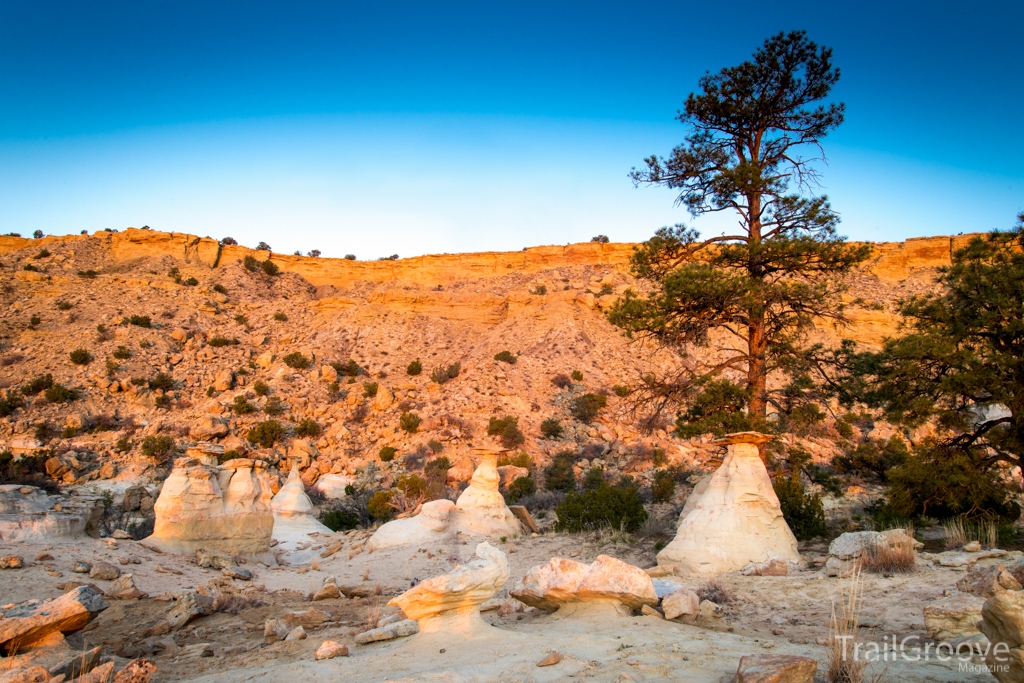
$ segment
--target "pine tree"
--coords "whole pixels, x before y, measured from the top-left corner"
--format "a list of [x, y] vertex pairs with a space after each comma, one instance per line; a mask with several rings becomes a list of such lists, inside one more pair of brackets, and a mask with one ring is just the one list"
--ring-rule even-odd
[[[740, 221], [736, 232], [701, 240], [698, 232], [681, 224], [660, 230], [638, 248], [632, 259], [633, 275], [654, 285], [649, 296], [628, 292], [607, 316], [632, 337], [654, 341], [683, 355], [690, 369], [680, 378], [647, 378], [640, 400], [654, 401], [660, 408], [690, 395], [717, 378], [742, 377], [740, 388], [751, 423], [762, 424], [770, 403], [782, 407], [768, 383], [773, 372], [794, 379], [806, 378], [804, 339], [817, 320], [843, 321], [839, 300], [845, 274], [868, 255], [868, 248], [851, 246], [835, 231], [839, 220], [826, 197], [809, 194], [820, 178], [814, 161], [822, 159], [821, 140], [844, 120], [844, 104], [821, 104], [841, 75], [832, 63], [832, 50], [812, 43], [801, 30], [771, 37], [744, 63], [700, 78], [700, 93], [691, 93], [677, 119], [690, 128], [685, 140], [668, 158], [649, 157], [643, 170], [632, 169], [635, 184], [655, 184], [678, 190], [677, 202], [686, 206], [692, 216], [724, 211], [736, 212]], [[707, 347], [719, 337], [730, 340], [720, 346], [713, 362], [695, 363], [694, 347]], [[809, 158], [802, 155], [808, 148], [818, 154]]]

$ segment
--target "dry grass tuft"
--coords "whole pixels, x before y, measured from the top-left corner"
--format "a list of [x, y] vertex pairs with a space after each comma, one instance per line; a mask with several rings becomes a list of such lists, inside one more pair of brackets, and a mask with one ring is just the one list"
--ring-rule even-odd
[[706, 600], [717, 604], [722, 605], [731, 603], [734, 598], [728, 589], [718, 581], [717, 577], [710, 579], [701, 587], [696, 591], [701, 601]]
[[373, 604], [367, 608], [366, 623], [366, 630], [371, 630], [378, 627], [381, 617], [381, 606], [379, 600], [375, 600]]
[[826, 680], [830, 683], [862, 683], [864, 676], [865, 661], [854, 658], [862, 595], [860, 570], [855, 568], [849, 578], [849, 584], [839, 583], [840, 592], [838, 604], [833, 600], [831, 616], [828, 651], [828, 666], [826, 672]]
[[885, 574], [908, 573], [916, 571], [917, 567], [917, 554], [914, 544], [914, 532], [910, 526], [904, 529], [905, 536], [896, 536], [894, 542], [881, 542], [873, 544], [866, 549], [860, 564], [860, 568], [865, 571]]
[[988, 519], [981, 519], [972, 521], [960, 516], [942, 523], [945, 534], [945, 547], [950, 548], [960, 547], [967, 543], [975, 540], [990, 548], [997, 546], [997, 530], [995, 521]]

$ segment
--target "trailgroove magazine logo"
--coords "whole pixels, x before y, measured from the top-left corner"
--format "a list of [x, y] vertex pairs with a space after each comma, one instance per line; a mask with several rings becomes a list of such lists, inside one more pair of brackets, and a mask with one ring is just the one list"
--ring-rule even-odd
[[915, 635], [909, 635], [899, 640], [894, 636], [884, 636], [881, 642], [857, 642], [852, 635], [836, 635], [834, 639], [838, 645], [840, 656], [843, 661], [850, 660], [869, 663], [880, 662], [918, 662], [922, 661], [957, 662], [961, 672], [977, 673], [1010, 672], [1009, 644], [1001, 643], [963, 641], [954, 643], [946, 641], [922, 643], [922, 637]]

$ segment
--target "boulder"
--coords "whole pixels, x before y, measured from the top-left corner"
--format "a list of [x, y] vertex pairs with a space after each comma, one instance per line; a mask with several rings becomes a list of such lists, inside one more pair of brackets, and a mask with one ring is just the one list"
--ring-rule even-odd
[[464, 457], [455, 460], [452, 466], [447, 473], [447, 483], [451, 485], [457, 485], [470, 480], [473, 475], [475, 469], [473, 461], [469, 457]]
[[323, 379], [328, 382], [338, 382], [338, 374], [337, 370], [333, 367], [329, 365], [323, 365], [320, 370], [320, 374]]
[[1015, 577], [1002, 564], [983, 567], [974, 567], [955, 584], [960, 591], [984, 598], [992, 597], [997, 593], [1009, 590], [1018, 591], [1022, 589], [1021, 585]]
[[259, 367], [264, 369], [269, 368], [273, 363], [274, 359], [274, 355], [271, 351], [267, 351], [255, 358], [255, 362]]
[[827, 575], [831, 576], [846, 577], [859, 565], [860, 559], [869, 548], [880, 545], [888, 545], [892, 547], [897, 545], [910, 544], [917, 548], [924, 546], [911, 537], [902, 529], [893, 529], [882, 532], [869, 531], [847, 532], [842, 534], [831, 542], [829, 548], [829, 554], [825, 567]]
[[169, 625], [171, 630], [178, 630], [196, 618], [214, 613], [213, 599], [193, 590], [185, 590], [178, 595], [174, 604], [168, 612], [165, 618]]
[[797, 656], [773, 654], [755, 654], [742, 657], [739, 664], [736, 676], [736, 683], [813, 683], [816, 675], [818, 663], [815, 659]]
[[769, 560], [769, 561], [758, 563], [751, 563], [745, 566], [741, 570], [741, 574], [748, 576], [787, 576], [790, 565], [786, 562], [781, 560]]
[[293, 467], [297, 467], [301, 470], [305, 470], [316, 460], [319, 455], [319, 451], [313, 443], [307, 439], [296, 439], [292, 443], [287, 456]]
[[315, 490], [326, 498], [333, 499], [340, 499], [347, 496], [346, 487], [351, 485], [354, 486], [356, 482], [355, 478], [347, 475], [337, 474], [323, 474], [317, 481], [314, 487]]
[[88, 586], [79, 586], [57, 598], [40, 603], [22, 604], [0, 611], [0, 650], [9, 653], [13, 650], [24, 649], [54, 633], [66, 634], [80, 630], [110, 605], [104, 602], [102, 593]]
[[313, 506], [304, 489], [297, 465], [293, 467], [286, 482], [271, 501], [274, 522], [272, 538], [277, 542], [277, 549], [284, 552], [287, 560], [290, 564], [307, 564], [318, 554], [309, 548], [311, 533], [332, 534], [331, 530], [316, 519]]
[[1001, 591], [985, 601], [982, 610], [981, 630], [993, 646], [985, 655], [985, 661], [994, 677], [1001, 683], [1020, 683], [1024, 682], [1024, 616], [1024, 592]]
[[508, 564], [504, 554], [485, 541], [476, 547], [476, 559], [460, 566], [447, 574], [422, 581], [401, 595], [390, 600], [388, 604], [400, 607], [407, 617], [418, 621], [420, 630], [424, 632], [446, 631], [468, 635], [482, 627], [486, 627], [480, 616], [480, 606], [504, 586], [509, 576]]
[[638, 568], [605, 555], [600, 555], [590, 566], [566, 558], [553, 558], [546, 564], [534, 567], [510, 589], [510, 595], [527, 605], [547, 610], [556, 610], [569, 603], [596, 602], [612, 603], [633, 610], [638, 610], [645, 604], [653, 606], [657, 604], [658, 600], [652, 579], [647, 573]]
[[787, 562], [800, 560], [796, 540], [783, 517], [779, 502], [764, 464], [759, 456], [758, 445], [767, 441], [770, 437], [755, 433], [732, 434], [715, 442], [728, 446], [728, 451], [723, 463], [702, 488], [699, 484], [685, 507], [690, 509], [681, 518], [675, 539], [658, 554], [658, 565], [673, 565], [677, 572], [700, 576], [710, 576], [741, 569], [747, 564], [778, 560]]
[[45, 446], [40, 440], [28, 435], [20, 435], [13, 438], [9, 443], [7, 449], [15, 456], [34, 455], [44, 450]]
[[937, 642], [946, 641], [979, 633], [978, 623], [982, 617], [982, 607], [985, 601], [983, 598], [966, 593], [958, 593], [951, 596], [937, 600], [925, 606], [924, 611], [925, 628], [929, 637]]
[[506, 490], [510, 484], [520, 477], [529, 477], [529, 469], [512, 465], [505, 465], [497, 468], [499, 479], [499, 487]]
[[325, 579], [321, 587], [316, 593], [313, 598], [313, 601], [319, 601], [333, 599], [338, 599], [342, 597], [342, 595], [336, 583], [336, 579], [333, 575]]
[[228, 426], [219, 419], [211, 415], [206, 415], [197, 419], [190, 428], [189, 432], [189, 436], [194, 439], [201, 441], [205, 441], [226, 436], [229, 432]]
[[349, 651], [348, 647], [331, 640], [326, 640], [316, 649], [315, 658], [318, 661], [349, 655]]
[[98, 523], [104, 511], [101, 497], [95, 496], [77, 495], [69, 496], [50, 496], [42, 489], [33, 486], [15, 485], [0, 485], [0, 540], [11, 542], [46, 542], [53, 539], [68, 539], [89, 535], [98, 536]]
[[395, 638], [411, 636], [419, 632], [418, 622], [411, 619], [407, 619], [369, 630], [356, 635], [354, 639], [357, 644], [367, 644], [395, 639]]
[[192, 554], [198, 549], [205, 548], [231, 553], [260, 554], [269, 550], [274, 521], [270, 506], [271, 486], [263, 461], [244, 459], [231, 460], [220, 467], [202, 464], [194, 458], [179, 458], [164, 483], [154, 507], [156, 517], [153, 535], [144, 540], [165, 552]]
[[390, 521], [381, 526], [370, 539], [367, 545], [368, 549], [372, 551], [394, 546], [412, 544], [431, 544], [443, 541], [450, 537], [450, 516], [456, 505], [449, 500], [441, 499], [422, 504], [420, 513], [414, 516]]
[[489, 449], [473, 449], [482, 459], [474, 472], [469, 485], [458, 498], [450, 516], [451, 525], [454, 530], [465, 533], [491, 537], [515, 537], [521, 533], [521, 527], [517, 519], [507, 506], [499, 490], [499, 478], [497, 470], [497, 456], [501, 451]]
[[376, 394], [373, 400], [373, 407], [375, 410], [382, 411], [387, 409], [394, 403], [395, 399], [394, 393], [386, 386], [380, 385]]
[[696, 592], [686, 588], [680, 588], [667, 595], [662, 598], [662, 608], [665, 619], [673, 619], [682, 618], [691, 623], [696, 619], [701, 601]]

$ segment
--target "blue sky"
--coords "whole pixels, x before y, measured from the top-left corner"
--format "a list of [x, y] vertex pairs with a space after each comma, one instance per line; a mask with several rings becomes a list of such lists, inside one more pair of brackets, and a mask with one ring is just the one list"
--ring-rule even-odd
[[320, 249], [327, 255], [376, 256], [505, 249], [583, 241], [601, 232], [616, 240], [642, 240], [662, 225], [684, 221], [712, 234], [733, 223], [731, 215], [691, 219], [667, 189], [633, 187], [626, 173], [650, 153], [666, 154], [686, 132], [673, 116], [704, 71], [742, 62], [768, 36], [780, 30], [806, 29], [813, 40], [831, 46], [844, 76], [834, 94], [848, 105], [847, 122], [825, 141], [824, 190], [843, 217], [842, 231], [853, 238], [882, 240], [1009, 227], [1024, 204], [1024, 54], [1018, 49], [1024, 2], [865, 2], [851, 3], [586, 3], [46, 2], [0, 3], [0, 232], [60, 234], [136, 225], [270, 244], [278, 251]]

